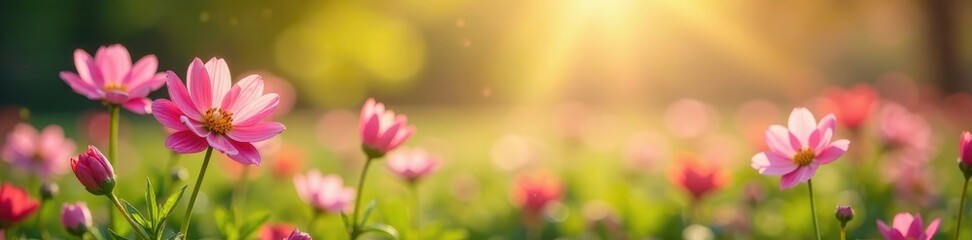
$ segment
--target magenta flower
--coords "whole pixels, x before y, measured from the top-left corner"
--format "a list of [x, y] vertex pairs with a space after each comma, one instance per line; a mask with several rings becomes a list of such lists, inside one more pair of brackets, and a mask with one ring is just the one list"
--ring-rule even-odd
[[415, 131], [415, 126], [408, 125], [406, 115], [396, 115], [392, 110], [386, 110], [384, 105], [375, 101], [373, 98], [369, 98], [364, 105], [360, 113], [359, 126], [363, 144], [363, 149], [370, 158], [377, 158], [383, 156], [409, 139]]
[[174, 72], [167, 71], [167, 86], [171, 99], [157, 99], [152, 106], [155, 118], [165, 127], [178, 130], [166, 139], [166, 146], [177, 153], [196, 153], [211, 147], [225, 154], [241, 164], [254, 164], [259, 165], [262, 161], [260, 154], [252, 143], [269, 139], [283, 132], [285, 128], [280, 122], [263, 122], [277, 107], [280, 98], [274, 93], [264, 93], [264, 82], [259, 75], [248, 75], [231, 87], [230, 72], [225, 60], [214, 58], [203, 64], [199, 58], [195, 58], [189, 66], [186, 82], [188, 89]]
[[814, 174], [820, 165], [827, 164], [835, 160], [844, 154], [849, 145], [849, 141], [844, 139], [831, 142], [836, 130], [836, 120], [833, 114], [828, 114], [818, 124], [812, 113], [807, 108], [794, 108], [789, 117], [788, 128], [778, 125], [772, 125], [766, 132], [766, 141], [769, 149], [753, 156], [751, 166], [761, 174], [771, 176], [783, 176], [780, 185], [781, 190], [791, 188], [800, 183], [808, 181]]
[[882, 220], [878, 220], [877, 223], [879, 230], [886, 240], [930, 240], [934, 236], [938, 229], [940, 223], [940, 219], [935, 219], [923, 230], [923, 223], [920, 214], [913, 215], [909, 213], [899, 213], [894, 217], [891, 228]]
[[388, 155], [387, 161], [389, 169], [400, 177], [410, 182], [413, 182], [437, 170], [440, 165], [441, 160], [439, 156], [432, 155], [423, 149], [409, 149], [405, 148]]
[[335, 213], [349, 211], [352, 206], [355, 196], [355, 190], [343, 186], [343, 181], [339, 176], [333, 175], [322, 176], [320, 172], [316, 170], [311, 170], [306, 176], [302, 175], [298, 175], [294, 177], [294, 184], [298, 194], [301, 199], [310, 204], [317, 210]]
[[131, 58], [127, 49], [118, 43], [113, 45], [100, 47], [93, 58], [88, 53], [81, 49], [75, 49], [74, 56], [77, 73], [63, 71], [59, 73], [60, 77], [76, 92], [92, 100], [102, 100], [108, 103], [119, 105], [133, 112], [140, 114], [151, 113], [151, 100], [146, 96], [152, 91], [159, 89], [165, 81], [164, 75], [156, 72], [158, 63], [156, 57], [151, 54], [143, 57], [133, 65]]
[[88, 208], [84, 202], [78, 202], [76, 203], [64, 203], [61, 213], [61, 222], [62, 224], [68, 232], [74, 235], [79, 236], [83, 235], [93, 224], [92, 216]]
[[72, 140], [65, 138], [64, 133], [61, 127], [56, 125], [50, 125], [46, 127], [39, 133], [35, 128], [28, 124], [22, 123], [18, 123], [8, 135], [2, 150], [2, 159], [14, 166], [48, 180], [56, 176], [66, 173], [69, 165], [66, 159], [70, 158], [75, 150], [75, 144]]
[[288, 237], [284, 238], [284, 240], [312, 240], [312, 238], [309, 233], [303, 232], [302, 232], [298, 229], [294, 229], [290, 234]]
[[968, 131], [963, 131], [960, 141], [959, 152], [960, 152], [959, 157], [959, 162], [963, 163], [967, 165], [972, 166], [972, 134]]
[[112, 166], [103, 154], [95, 147], [89, 145], [87, 151], [70, 160], [71, 167], [80, 183], [91, 193], [97, 195], [103, 195], [111, 193], [115, 185], [115, 174]]

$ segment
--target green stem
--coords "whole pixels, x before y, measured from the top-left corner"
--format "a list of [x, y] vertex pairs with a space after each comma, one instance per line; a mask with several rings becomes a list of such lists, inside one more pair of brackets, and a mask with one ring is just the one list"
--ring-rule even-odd
[[234, 216], [235, 223], [239, 226], [243, 217], [243, 211], [244, 201], [246, 196], [248, 177], [250, 171], [250, 167], [244, 164], [241, 176], [237, 185], [234, 190], [232, 203], [233, 203], [235, 218]]
[[356, 239], [361, 233], [361, 227], [365, 223], [359, 223], [358, 220], [360, 209], [361, 200], [364, 186], [368, 170], [373, 159], [369, 157], [366, 160], [364, 167], [360, 176], [355, 199], [355, 202], [352, 219], [352, 231], [350, 235], [352, 240]]
[[846, 240], [846, 229], [845, 227], [841, 227], [840, 234], [840, 239], [842, 240]]
[[312, 218], [311, 219], [308, 225], [308, 233], [312, 234], [316, 233], [316, 224], [319, 219], [323, 214], [323, 212], [315, 208], [313, 208]]
[[807, 183], [808, 185], [809, 192], [809, 196], [811, 208], [811, 214], [813, 219], [813, 223], [816, 239], [819, 240], [821, 239], [818, 224], [815, 207], [813, 192], [812, 185], [812, 179], [808, 179]]
[[185, 215], [181, 232], [183, 235], [182, 239], [188, 239], [188, 231], [192, 215], [194, 205], [208, 166], [212, 153], [213, 149], [212, 147], [208, 147], [203, 161], [199, 175], [197, 178], [193, 191], [191, 195]]
[[[109, 104], [108, 106], [110, 117], [109, 138], [108, 155], [108, 159], [109, 163], [116, 167], [117, 149], [119, 126], [120, 110], [120, 106], [116, 104]], [[109, 227], [117, 229], [118, 227], [115, 221], [116, 217], [114, 211], [109, 211], [108, 219]], [[109, 203], [109, 208], [111, 207], [111, 203]]]
[[412, 226], [414, 230], [413, 235], [414, 233], [414, 239], [421, 239], [421, 225], [420, 221], [421, 207], [420, 198], [417, 183], [413, 181], [408, 183], [410, 189], [413, 196], [414, 204], [413, 221]]
[[961, 231], [961, 224], [964, 211], [965, 200], [966, 198], [969, 182], [969, 178], [966, 178], [963, 187], [958, 214], [958, 218], [957, 220], [955, 238], [956, 240], [960, 239], [959, 235]]
[[43, 213], [44, 209], [47, 204], [48, 200], [42, 198], [37, 210], [38, 214], [36, 221], [41, 233], [41, 239], [46, 240], [52, 239], [51, 238], [46, 225], [43, 219], [44, 214]]
[[[92, 226], [87, 229], [87, 232], [92, 235], [93, 238], [97, 240], [102, 240], [104, 239], [100, 232], [96, 227]], [[81, 238], [84, 239], [84, 235], [82, 234]]]
[[140, 226], [133, 220], [128, 212], [122, 205], [116, 196], [112, 193], [108, 193], [106, 196], [108, 197], [117, 209], [121, 212], [132, 228], [142, 240], [147, 240], [151, 239], [142, 231]]

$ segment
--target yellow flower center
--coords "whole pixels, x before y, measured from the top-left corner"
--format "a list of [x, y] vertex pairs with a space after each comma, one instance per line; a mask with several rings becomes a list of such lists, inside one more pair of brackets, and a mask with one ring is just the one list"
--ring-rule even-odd
[[224, 111], [218, 108], [212, 108], [207, 110], [203, 117], [203, 124], [206, 129], [214, 133], [219, 134], [225, 134], [232, 130], [232, 114]]
[[120, 84], [114, 83], [108, 83], [103, 87], [105, 91], [127, 91], [127, 88], [124, 86]]
[[797, 152], [793, 158], [793, 162], [796, 164], [800, 166], [804, 166], [808, 165], [812, 162], [815, 157], [815, 152], [809, 149], [804, 149], [798, 152]]

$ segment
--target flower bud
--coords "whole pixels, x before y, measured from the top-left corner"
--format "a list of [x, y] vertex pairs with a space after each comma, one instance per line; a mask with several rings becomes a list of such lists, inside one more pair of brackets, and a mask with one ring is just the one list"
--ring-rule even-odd
[[848, 205], [838, 205], [836, 208], [835, 212], [835, 216], [837, 220], [841, 222], [841, 227], [845, 227], [847, 222], [848, 222], [854, 218], [854, 210]]
[[76, 203], [65, 203], [62, 208], [61, 215], [61, 221], [66, 230], [70, 233], [76, 236], [82, 236], [92, 225], [92, 217], [88, 208], [84, 202], [78, 202]]
[[41, 185], [40, 192], [41, 198], [44, 200], [49, 200], [51, 199], [58, 194], [59, 190], [59, 186], [57, 183], [51, 182], [47, 182]]
[[299, 231], [299, 229], [294, 229], [288, 237], [283, 240], [312, 240], [312, 238], [308, 233]]
[[103, 195], [111, 193], [115, 185], [115, 175], [112, 166], [102, 153], [95, 147], [89, 145], [88, 150], [74, 158], [71, 159], [71, 166], [77, 178], [86, 189], [89, 192], [96, 195]]

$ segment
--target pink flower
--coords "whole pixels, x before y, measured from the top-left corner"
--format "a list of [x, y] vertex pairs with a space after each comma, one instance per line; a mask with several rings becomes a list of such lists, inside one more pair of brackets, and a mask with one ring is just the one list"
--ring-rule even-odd
[[409, 139], [415, 131], [415, 126], [408, 125], [406, 115], [396, 115], [392, 110], [386, 110], [384, 105], [375, 101], [373, 98], [369, 98], [364, 105], [360, 114], [359, 127], [364, 149], [369, 158], [379, 158], [400, 145]]
[[972, 166], [972, 134], [968, 131], [963, 131], [960, 140], [959, 152], [960, 152], [959, 156], [959, 161], [967, 165]]
[[669, 169], [668, 174], [669, 180], [674, 184], [686, 190], [692, 197], [693, 201], [699, 201], [706, 195], [716, 191], [726, 186], [728, 182], [727, 174], [725, 170], [717, 166], [703, 164], [693, 156], [689, 155], [683, 155], [679, 161]]
[[830, 142], [836, 131], [836, 120], [833, 114], [827, 114], [818, 124], [812, 113], [807, 108], [794, 108], [789, 117], [788, 128], [778, 125], [771, 125], [766, 132], [766, 140], [769, 150], [753, 155], [751, 166], [761, 174], [771, 176], [783, 176], [780, 185], [781, 190], [791, 188], [799, 183], [808, 181], [814, 174], [819, 166], [832, 162], [844, 154], [848, 147], [850, 142], [844, 139]]
[[513, 203], [524, 210], [527, 214], [534, 215], [540, 213], [549, 204], [560, 200], [563, 196], [563, 185], [557, 177], [548, 171], [540, 171], [523, 175], [517, 178], [514, 188], [511, 194]]
[[879, 230], [886, 240], [930, 240], [934, 236], [938, 229], [940, 223], [940, 219], [936, 219], [931, 222], [926, 229], [922, 230], [923, 224], [920, 214], [913, 215], [909, 213], [898, 213], [895, 217], [890, 228], [883, 220], [878, 220], [877, 223]]
[[104, 195], [112, 192], [115, 185], [115, 174], [112, 166], [103, 154], [95, 147], [89, 145], [87, 151], [70, 160], [71, 167], [80, 183], [91, 193], [97, 195]]
[[395, 152], [389, 155], [387, 159], [388, 166], [390, 170], [407, 181], [413, 182], [437, 170], [440, 165], [441, 160], [439, 156], [432, 155], [423, 149], [409, 149], [405, 148]]
[[904, 107], [895, 103], [888, 103], [883, 106], [879, 113], [878, 117], [879, 125], [878, 134], [887, 146], [894, 149], [907, 148], [923, 151], [930, 151], [931, 129], [925, 118], [918, 114], [911, 113]]
[[133, 65], [128, 50], [120, 44], [100, 47], [93, 58], [82, 49], [75, 49], [74, 58], [77, 73], [63, 71], [59, 73], [60, 77], [76, 92], [92, 100], [102, 100], [108, 103], [119, 105], [133, 112], [140, 114], [151, 113], [151, 100], [146, 96], [152, 91], [159, 89], [165, 81], [164, 75], [156, 72], [158, 63], [154, 55], [146, 55]]
[[339, 176], [333, 175], [322, 176], [320, 172], [316, 170], [311, 170], [306, 176], [302, 175], [298, 175], [294, 177], [294, 184], [298, 194], [301, 199], [310, 204], [318, 210], [335, 213], [339, 212], [350, 211], [355, 197], [355, 189], [344, 187], [342, 179]]
[[295, 229], [289, 234], [290, 235], [282, 240], [312, 240], [312, 238], [308, 233], [304, 232], [302, 232], [298, 229]]
[[61, 127], [56, 125], [50, 125], [46, 127], [40, 133], [34, 128], [28, 124], [22, 123], [18, 123], [8, 135], [2, 150], [2, 158], [9, 163], [25, 171], [30, 172], [48, 180], [56, 176], [67, 172], [69, 164], [65, 160], [71, 157], [75, 149], [75, 144], [72, 140], [65, 138], [64, 133]]
[[876, 107], [879, 96], [877, 90], [866, 84], [858, 84], [846, 90], [838, 87], [831, 87], [825, 91], [821, 104], [821, 108], [825, 111], [834, 112], [836, 117], [838, 117], [840, 124], [851, 129], [859, 129], [862, 124], [866, 122]]
[[214, 58], [203, 64], [199, 58], [195, 58], [189, 66], [187, 77], [188, 90], [174, 71], [167, 71], [167, 83], [169, 94], [172, 100], [158, 99], [152, 105], [155, 117], [163, 126], [179, 131], [166, 138], [166, 146], [177, 153], [196, 153], [211, 147], [225, 154], [234, 160], [243, 164], [260, 164], [262, 160], [261, 155], [252, 143], [267, 140], [283, 132], [285, 128], [282, 123], [262, 121], [276, 109], [279, 101], [277, 94], [271, 93], [264, 94], [263, 80], [257, 75], [248, 75], [231, 87], [230, 72], [225, 60]]
[[93, 222], [91, 214], [88, 208], [84, 202], [78, 202], [76, 203], [64, 203], [61, 213], [61, 222], [67, 231], [73, 235], [80, 236], [86, 232], [92, 226]]

